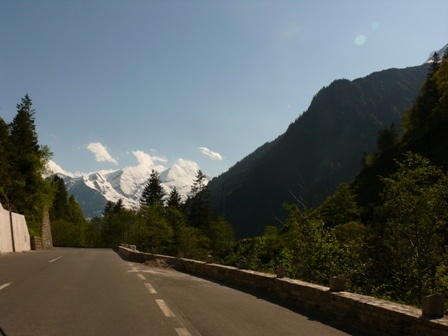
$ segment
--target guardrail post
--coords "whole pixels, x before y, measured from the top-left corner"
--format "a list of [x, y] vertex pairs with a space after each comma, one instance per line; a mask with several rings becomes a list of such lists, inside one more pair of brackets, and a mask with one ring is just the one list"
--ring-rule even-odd
[[278, 266], [276, 270], [277, 279], [278, 278], [283, 278], [284, 276], [284, 268], [282, 266]]
[[331, 277], [329, 280], [330, 290], [332, 292], [336, 292], [345, 291], [345, 287], [346, 281], [344, 278], [335, 277]]
[[439, 318], [444, 316], [444, 307], [443, 296], [439, 294], [433, 294], [435, 295], [431, 295], [423, 297], [422, 308], [422, 315], [426, 317]]
[[206, 263], [213, 263], [213, 259], [212, 255], [208, 255], [206, 259]]
[[242, 259], [240, 261], [239, 259], [238, 268], [241, 269], [247, 269], [247, 264], [246, 260]]

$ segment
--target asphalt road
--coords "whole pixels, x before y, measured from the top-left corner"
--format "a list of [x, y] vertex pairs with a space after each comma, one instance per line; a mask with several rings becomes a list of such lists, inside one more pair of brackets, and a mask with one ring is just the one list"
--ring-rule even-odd
[[124, 335], [185, 336], [208, 335], [212, 336], [255, 335], [259, 336], [286, 335], [356, 335], [336, 325], [307, 315], [303, 315], [292, 309], [225, 285], [171, 270], [150, 267], [125, 261], [110, 249], [58, 249], [51, 251], [36, 251], [25, 253], [0, 255], [0, 336], [43, 336]]

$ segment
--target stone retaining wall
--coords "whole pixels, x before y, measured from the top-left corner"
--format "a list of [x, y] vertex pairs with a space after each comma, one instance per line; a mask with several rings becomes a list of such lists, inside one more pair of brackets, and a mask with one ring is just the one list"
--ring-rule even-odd
[[182, 258], [177, 258], [140, 252], [135, 250], [135, 246], [128, 245], [119, 247], [119, 252], [125, 259], [136, 262], [141, 262], [154, 259], [169, 259], [176, 260], [180, 270], [234, 285], [244, 287], [264, 294], [268, 296], [294, 305], [310, 312], [315, 312], [335, 318], [348, 325], [354, 326], [372, 335], [384, 335], [439, 336], [448, 335], [448, 317], [436, 318], [430, 318], [422, 316], [422, 311], [419, 309], [349, 292], [333, 292], [327, 287], [287, 278], [279, 278], [275, 275], [258, 272], [205, 262]]

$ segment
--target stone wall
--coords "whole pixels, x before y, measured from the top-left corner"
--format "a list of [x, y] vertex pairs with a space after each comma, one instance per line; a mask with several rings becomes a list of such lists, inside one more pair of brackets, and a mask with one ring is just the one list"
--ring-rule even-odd
[[259, 292], [271, 297], [312, 312], [317, 312], [324, 316], [326, 315], [339, 320], [348, 325], [357, 327], [367, 333], [373, 335], [386, 335], [437, 336], [448, 335], [448, 316], [434, 318], [423, 316], [420, 309], [415, 308], [344, 291], [332, 291], [327, 287], [287, 278], [282, 278], [275, 275], [252, 271], [234, 267], [220, 265], [207, 262], [143, 253], [136, 250], [134, 245], [119, 246], [118, 251], [123, 258], [135, 262], [141, 262], [154, 259], [176, 259], [179, 270], [213, 279]]
[[[30, 238], [26, 221], [24, 216], [16, 213], [11, 213], [11, 217], [9, 211], [4, 209], [0, 203], [0, 253], [10, 252], [14, 252], [30, 251]], [[12, 219], [12, 226], [14, 241], [12, 240], [11, 223]]]

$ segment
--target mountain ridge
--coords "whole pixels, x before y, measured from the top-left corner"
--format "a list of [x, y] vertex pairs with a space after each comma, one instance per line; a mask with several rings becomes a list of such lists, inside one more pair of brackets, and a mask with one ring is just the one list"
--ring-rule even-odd
[[267, 225], [280, 225], [284, 217], [282, 206], [284, 202], [298, 202], [307, 207], [315, 207], [333, 193], [339, 183], [351, 181], [359, 170], [363, 153], [375, 152], [377, 134], [383, 127], [389, 127], [391, 123], [399, 124], [404, 108], [411, 106], [426, 75], [427, 64], [403, 69], [394, 68], [375, 72], [365, 77], [353, 80], [341, 79], [335, 80], [328, 86], [321, 89], [314, 97], [308, 109], [290, 125], [286, 131], [272, 142], [266, 143], [224, 173], [210, 181], [209, 186], [212, 196], [215, 211], [233, 224], [238, 237], [243, 238], [261, 234]]
[[[89, 173], [79, 173], [75, 174], [66, 172], [55, 163], [50, 161], [48, 165], [48, 170], [53, 173], [61, 177], [64, 181], [68, 194], [74, 195], [83, 212], [85, 217], [90, 218], [101, 216], [108, 201], [117, 202], [120, 198], [123, 202], [123, 205], [128, 208], [138, 208], [140, 205], [139, 201], [144, 188], [152, 171], [153, 167], [143, 164], [138, 165], [115, 170], [106, 170]], [[175, 186], [184, 200], [190, 191], [191, 186], [200, 167], [194, 162], [182, 159], [178, 159], [171, 167], [157, 170], [167, 196]]]

